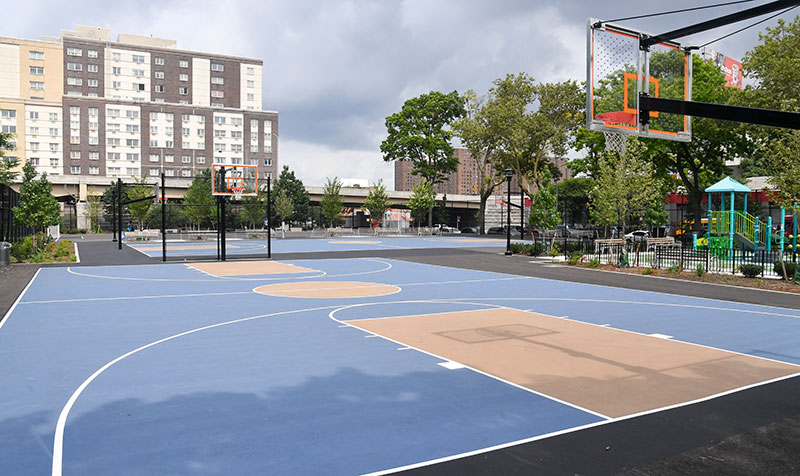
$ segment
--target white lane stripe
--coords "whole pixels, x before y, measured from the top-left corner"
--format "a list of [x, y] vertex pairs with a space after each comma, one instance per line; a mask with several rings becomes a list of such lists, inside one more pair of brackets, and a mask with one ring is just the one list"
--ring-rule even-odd
[[248, 317], [210, 325], [194, 329], [177, 334], [149, 343], [120, 356], [102, 366], [84, 381], [72, 394], [63, 408], [58, 418], [54, 436], [53, 451], [52, 476], [62, 476], [63, 443], [65, 424], [70, 411], [81, 394], [88, 386], [93, 381], [106, 370], [124, 359], [149, 348], [174, 339], [206, 330], [268, 317], [272, 317], [291, 314], [316, 311], [336, 308], [338, 306], [325, 306], [322, 307], [285, 311]]
[[236, 292], [205, 293], [185, 294], [163, 295], [132, 296], [116, 297], [88, 298], [83, 298], [56, 300], [28, 301], [22, 302], [23, 305], [38, 304], [66, 303], [77, 302], [110, 301], [127, 300], [148, 299], [171, 298], [195, 297], [218, 296], [253, 294], [249, 291], [240, 291]]
[[793, 378], [800, 376], [798, 373], [734, 389], [699, 399], [659, 408], [621, 417], [610, 419], [527, 438], [513, 441], [480, 449], [398, 467], [362, 474], [362, 476], [381, 476], [463, 458], [536, 441], [583, 430], [643, 416], [699, 403], [731, 394]]
[[73, 243], [74, 246], [74, 250], [76, 258], [76, 262], [79, 263], [80, 263], [80, 257], [78, 249], [78, 243], [76, 242]]
[[652, 333], [654, 334], [649, 334], [649, 336], [662, 339], [671, 339], [674, 337], [669, 335], [657, 333]]
[[14, 310], [35, 280], [38, 276], [42, 268], [39, 268], [35, 273], [29, 282], [19, 295], [13, 304], [0, 322], [0, 330], [8, 320], [11, 314]]

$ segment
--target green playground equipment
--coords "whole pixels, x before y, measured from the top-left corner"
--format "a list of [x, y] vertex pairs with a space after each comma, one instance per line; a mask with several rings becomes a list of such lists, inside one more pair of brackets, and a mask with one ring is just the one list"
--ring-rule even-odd
[[[709, 249], [721, 255], [728, 250], [733, 250], [735, 245], [739, 245], [744, 249], [754, 251], [765, 248], [767, 252], [771, 251], [772, 241], [772, 216], [765, 222], [747, 212], [748, 197], [751, 191], [748, 187], [736, 181], [728, 176], [704, 190], [708, 193], [708, 231], [706, 237]], [[735, 193], [744, 193], [744, 206], [742, 211], [736, 211], [734, 199]], [[713, 193], [720, 193], [721, 202], [720, 210], [712, 211], [712, 197]], [[729, 205], [726, 211], [726, 194], [729, 194]], [[783, 250], [783, 233], [781, 233], [781, 250]], [[784, 212], [782, 208], [782, 217]]]

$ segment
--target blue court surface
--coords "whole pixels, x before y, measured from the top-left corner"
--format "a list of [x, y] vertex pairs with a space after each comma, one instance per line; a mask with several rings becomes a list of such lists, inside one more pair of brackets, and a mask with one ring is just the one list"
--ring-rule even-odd
[[[454, 235], [443, 237], [439, 236], [417, 237], [390, 237], [354, 236], [331, 238], [283, 239], [273, 237], [271, 244], [271, 253], [296, 253], [342, 251], [419, 249], [430, 248], [505, 247], [505, 239]], [[187, 241], [167, 241], [167, 254], [172, 257], [181, 256], [217, 256], [216, 241]], [[266, 240], [245, 240], [228, 238], [225, 252], [229, 255], [245, 255], [262, 254], [266, 256], [267, 250]], [[132, 241], [127, 243], [131, 247], [151, 257], [161, 257], [162, 246], [160, 241], [137, 242]]]
[[[285, 474], [336, 475], [383, 473], [613, 421], [606, 415], [525, 387], [356, 327], [360, 320], [487, 310], [520, 310], [647, 335], [660, 334], [676, 340], [757, 357], [765, 361], [800, 365], [800, 311], [426, 265], [385, 259], [367, 258], [342, 260], [297, 260], [269, 274], [218, 274], [184, 264], [41, 269], [0, 326], [0, 467], [5, 475]], [[377, 295], [359, 297], [315, 295], [321, 288], [323, 293], [375, 291]]]

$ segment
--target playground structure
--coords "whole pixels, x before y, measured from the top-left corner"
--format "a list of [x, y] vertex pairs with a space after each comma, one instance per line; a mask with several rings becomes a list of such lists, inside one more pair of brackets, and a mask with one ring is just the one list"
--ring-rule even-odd
[[[771, 216], [765, 221], [747, 212], [748, 197], [752, 190], [728, 176], [704, 190], [708, 195], [708, 230], [705, 237], [705, 243], [698, 243], [697, 239], [693, 239], [694, 248], [705, 245], [716, 254], [739, 247], [744, 251], [757, 252], [761, 249], [771, 253], [775, 240], [780, 252], [784, 252], [786, 233], [785, 235], [786, 210], [781, 207], [781, 224], [778, 236], [774, 236]], [[792, 232], [790, 236], [792, 243], [788, 245], [789, 250], [796, 251], [797, 247], [797, 216], [792, 215]], [[736, 210], [735, 200], [735, 193], [744, 193], [743, 210]], [[713, 204], [712, 196], [716, 193], [720, 193], [720, 209], [716, 211], [712, 210]], [[729, 197], [726, 205], [726, 193]]]

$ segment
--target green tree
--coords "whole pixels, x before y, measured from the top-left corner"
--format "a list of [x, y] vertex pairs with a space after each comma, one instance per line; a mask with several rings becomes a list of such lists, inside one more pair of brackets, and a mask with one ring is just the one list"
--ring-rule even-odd
[[331, 227], [338, 225], [341, 217], [342, 203], [342, 199], [340, 195], [342, 184], [338, 177], [334, 177], [334, 179], [327, 178], [326, 184], [323, 188], [323, 194], [320, 200], [320, 204], [323, 215]]
[[100, 218], [103, 212], [103, 208], [102, 197], [98, 195], [89, 195], [86, 199], [85, 211], [88, 218], [89, 218], [91, 231], [97, 233], [101, 232], [99, 222]]
[[184, 214], [187, 220], [199, 230], [202, 226], [212, 223], [216, 215], [215, 198], [212, 194], [211, 171], [206, 169], [196, 175], [186, 192], [183, 200], [184, 206]]
[[594, 179], [587, 177], [574, 178], [565, 179], [558, 183], [558, 200], [562, 208], [566, 210], [567, 221], [571, 223], [589, 223], [588, 211], [589, 197], [594, 186]]
[[540, 187], [535, 193], [534, 200], [532, 200], [531, 209], [528, 222], [534, 228], [539, 228], [543, 230], [551, 230], [556, 228], [561, 222], [560, 214], [558, 208], [558, 196], [556, 190], [556, 185], [553, 183], [548, 169], [545, 169], [542, 174]]
[[15, 169], [18, 167], [19, 163], [18, 159], [14, 158], [4, 158], [4, 151], [9, 150], [14, 150], [15, 146], [12, 133], [0, 133], [0, 185], [10, 185], [17, 177], [18, 173]]
[[475, 163], [477, 190], [480, 197], [480, 207], [478, 213], [480, 234], [485, 234], [485, 218], [486, 204], [493, 191], [505, 180], [501, 173], [496, 154], [497, 146], [497, 135], [494, 128], [497, 124], [489, 121], [486, 100], [478, 97], [474, 91], [468, 90], [464, 96], [466, 107], [466, 114], [453, 122], [453, 130], [470, 152], [470, 156]]
[[495, 80], [487, 106], [487, 116], [496, 135], [497, 152], [501, 169], [511, 169], [517, 177], [523, 191], [535, 201], [535, 194], [546, 175], [544, 171], [548, 169], [549, 175], [556, 180], [560, 178], [560, 173], [551, 158], [565, 155], [569, 149], [570, 138], [582, 122], [585, 93], [575, 81], [551, 84], [538, 84], [524, 72], [516, 75], [510, 74], [504, 78]]
[[266, 190], [259, 190], [256, 196], [247, 196], [242, 199], [242, 205], [241, 218], [242, 222], [247, 224], [254, 228], [260, 227], [263, 223], [266, 216], [266, 202], [267, 198], [266, 194]]
[[274, 202], [274, 212], [277, 218], [277, 221], [282, 223], [292, 215], [294, 211], [294, 205], [291, 197], [287, 193], [286, 189], [280, 189], [277, 193]]
[[[457, 171], [458, 159], [454, 155], [454, 150], [450, 142], [452, 135], [449, 127], [452, 122], [465, 114], [464, 101], [455, 90], [447, 95], [436, 90], [405, 101], [401, 111], [387, 117], [385, 123], [389, 135], [381, 144], [380, 148], [385, 161], [408, 160], [413, 164], [413, 174], [421, 176], [434, 185], [445, 181], [449, 174]], [[432, 226], [432, 207], [429, 211], [428, 226]]]
[[644, 144], [636, 138], [628, 138], [626, 153], [621, 155], [614, 152], [607, 152], [601, 155], [590, 208], [591, 213], [596, 223], [603, 225], [621, 225], [623, 235], [629, 221], [641, 222], [650, 206], [662, 196], [663, 186], [662, 181], [656, 176], [653, 164], [648, 160]]
[[[127, 206], [130, 212], [132, 218], [138, 222], [139, 229], [143, 229], [144, 223], [153, 205], [153, 199], [143, 200], [133, 203], [129, 203]], [[153, 196], [153, 187], [145, 183], [147, 177], [142, 177], [137, 183], [125, 189], [127, 200], [138, 200]]]
[[418, 185], [413, 188], [411, 196], [409, 198], [408, 205], [411, 210], [419, 229], [420, 217], [431, 210], [434, 204], [435, 200], [434, 186], [423, 177], [420, 181]]
[[371, 223], [375, 226], [379, 226], [382, 222], [384, 214], [389, 207], [389, 198], [382, 180], [379, 180], [370, 190], [364, 202], [364, 207], [369, 211]]
[[308, 193], [302, 181], [296, 177], [293, 171], [290, 171], [288, 166], [284, 166], [272, 190], [277, 195], [281, 190], [285, 191], [287, 196], [291, 199], [293, 210], [290, 216], [283, 217], [282, 220], [300, 224], [306, 223], [310, 216], [310, 202]]
[[[53, 186], [47, 179], [47, 174], [43, 173], [38, 180], [35, 180], [37, 174], [35, 168], [29, 161], [23, 167], [23, 179], [20, 189], [19, 205], [13, 208], [14, 220], [15, 224], [31, 227], [35, 233], [32, 239], [32, 252], [35, 253], [37, 249], [37, 236], [43, 237], [44, 232], [46, 227], [59, 224], [60, 210], [59, 204], [51, 192]], [[38, 243], [42, 245], [45, 239], [41, 238]]]

